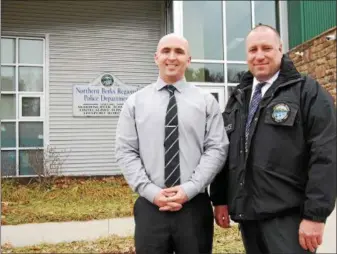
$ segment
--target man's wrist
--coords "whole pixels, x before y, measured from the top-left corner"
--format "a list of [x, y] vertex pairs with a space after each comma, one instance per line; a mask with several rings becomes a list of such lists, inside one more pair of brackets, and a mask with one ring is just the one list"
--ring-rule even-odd
[[190, 181], [183, 183], [181, 186], [186, 195], [188, 199], [189, 200], [190, 200], [195, 197], [198, 193], [198, 190], [193, 182]]
[[219, 201], [212, 201], [212, 205], [215, 206], [228, 206], [227, 202]]
[[303, 213], [302, 218], [310, 221], [325, 223], [326, 223], [327, 218], [325, 217], [319, 216], [315, 216], [304, 214]]
[[155, 198], [160, 192], [162, 189], [156, 185], [152, 183], [149, 183], [144, 187], [143, 191], [139, 193], [139, 194], [145, 198], [150, 202], [154, 204]]

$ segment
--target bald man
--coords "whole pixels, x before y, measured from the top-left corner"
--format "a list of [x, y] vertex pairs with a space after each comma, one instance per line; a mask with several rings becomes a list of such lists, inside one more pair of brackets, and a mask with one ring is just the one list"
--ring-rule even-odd
[[137, 254], [164, 253], [211, 253], [213, 236], [213, 211], [207, 191], [207, 187], [222, 167], [227, 156], [228, 140], [219, 106], [213, 95], [206, 93], [200, 88], [186, 82], [184, 76], [185, 72], [191, 61], [187, 39], [174, 34], [170, 34], [163, 37], [159, 42], [154, 58], [159, 70], [159, 76], [156, 82], [147, 86], [129, 97], [125, 103], [119, 118], [116, 137], [116, 158], [130, 187], [140, 195], [134, 205], [135, 231], [135, 245]]
[[230, 144], [227, 162], [211, 186], [211, 199], [215, 207], [214, 211], [217, 224], [224, 228], [229, 226], [228, 212], [232, 219], [240, 224], [243, 241], [247, 253], [259, 254], [268, 253], [313, 253], [321, 243], [326, 219], [333, 210], [336, 198], [336, 113], [332, 98], [316, 81], [307, 76], [302, 76], [288, 57], [282, 54], [282, 44], [278, 33], [274, 28], [264, 25], [259, 25], [250, 32], [246, 39], [246, 52], [249, 71], [243, 75], [242, 80], [230, 97], [223, 115]]

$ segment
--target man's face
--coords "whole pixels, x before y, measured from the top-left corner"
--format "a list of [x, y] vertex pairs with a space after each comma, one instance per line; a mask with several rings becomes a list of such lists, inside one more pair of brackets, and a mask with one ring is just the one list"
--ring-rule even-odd
[[282, 46], [279, 39], [275, 33], [270, 29], [266, 28], [264, 29], [258, 29], [253, 31], [247, 36], [246, 45], [247, 61], [250, 72], [260, 81], [265, 81], [271, 78], [280, 68], [281, 61], [282, 57]]
[[155, 54], [155, 61], [159, 69], [160, 76], [164, 81], [168, 82], [173, 83], [179, 80], [184, 77], [185, 71], [190, 63], [191, 59], [189, 52], [188, 45], [187, 41], [179, 37], [172, 35], [164, 37], [160, 41], [157, 48], [157, 52]]

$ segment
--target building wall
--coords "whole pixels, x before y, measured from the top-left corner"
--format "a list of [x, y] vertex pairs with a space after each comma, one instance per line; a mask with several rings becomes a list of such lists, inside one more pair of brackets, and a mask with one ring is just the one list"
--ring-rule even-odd
[[303, 42], [302, 35], [302, 29], [301, 10], [301, 6], [300, 1], [287, 1], [288, 19], [288, 32], [289, 48], [292, 48], [302, 43]]
[[326, 30], [335, 26], [336, 26], [336, 1], [325, 0], [317, 1], [312, 1], [302, 0], [300, 1], [287, 1], [288, 9], [288, 19], [289, 41], [289, 48], [292, 48], [320, 34]]
[[121, 172], [114, 157], [115, 133], [118, 117], [72, 117], [72, 85], [77, 84], [88, 84], [103, 72], [111, 73], [127, 84], [146, 85], [156, 80], [158, 72], [153, 59], [158, 41], [164, 32], [164, 1], [61, 1], [57, 0], [49, 1], [31, 0], [27, 1], [7, 0], [2, 0], [2, 35], [47, 37], [46, 42], [47, 66], [46, 85], [46, 118], [47, 124], [44, 130], [45, 143], [59, 151], [68, 150], [60, 154], [60, 159], [66, 159], [63, 173], [76, 174], [112, 174]]
[[[336, 36], [336, 27], [333, 28], [328, 30], [310, 40], [305, 42], [289, 51], [290, 58], [294, 61], [295, 65], [299, 72], [304, 73], [317, 80], [333, 97], [336, 105], [336, 40], [332, 40], [328, 41], [325, 36], [333, 34]], [[296, 52], [301, 53], [303, 52], [303, 56], [295, 54]]]

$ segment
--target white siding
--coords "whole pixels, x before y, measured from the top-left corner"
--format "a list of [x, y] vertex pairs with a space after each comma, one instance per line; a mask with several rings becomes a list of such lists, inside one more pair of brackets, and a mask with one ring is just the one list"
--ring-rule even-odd
[[29, 0], [25, 1], [7, 0], [2, 0], [2, 35], [16, 35], [43, 36], [49, 33], [49, 67], [48, 104], [49, 112], [47, 116], [49, 144], [58, 149], [71, 149], [63, 169], [65, 174], [89, 174], [93, 175], [106, 174], [115, 174], [120, 172], [115, 160], [114, 152], [115, 142], [115, 129], [119, 117], [73, 118], [72, 113], [72, 84], [88, 83], [103, 72], [111, 72], [125, 83], [146, 85], [156, 80], [157, 71], [153, 58], [157, 43], [163, 33], [163, 1], [78, 1], [54, 1]]

